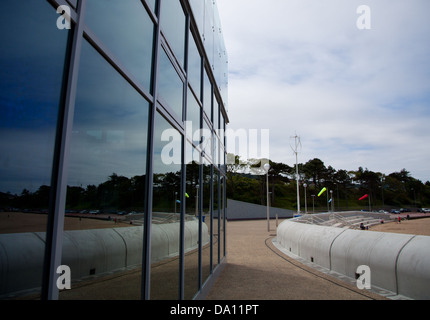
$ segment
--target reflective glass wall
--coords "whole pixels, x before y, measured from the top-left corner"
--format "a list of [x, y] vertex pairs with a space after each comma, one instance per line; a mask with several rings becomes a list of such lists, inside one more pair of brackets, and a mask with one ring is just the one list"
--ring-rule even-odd
[[64, 1], [30, 0], [23, 2], [5, 0], [0, 3], [2, 49], [0, 53], [0, 280], [0, 299], [196, 299], [225, 258], [225, 147], [223, 131], [227, 122], [227, 59], [216, 4], [212, 1], [164, 0], [86, 0]]

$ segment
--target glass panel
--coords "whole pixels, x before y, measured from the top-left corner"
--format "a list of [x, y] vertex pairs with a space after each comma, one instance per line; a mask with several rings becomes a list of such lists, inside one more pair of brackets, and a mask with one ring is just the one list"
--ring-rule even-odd
[[179, 268], [180, 224], [181, 163], [182, 151], [182, 137], [177, 130], [172, 127], [158, 112], [155, 119], [154, 148], [153, 162], [154, 166], [153, 197], [153, 206], [151, 232], [151, 257], [152, 261], [151, 270], [151, 287], [150, 298], [154, 300], [157, 299], [178, 299], [179, 287]]
[[204, 39], [204, 44], [205, 48], [210, 64], [210, 65], [212, 69], [214, 58], [213, 60], [214, 52], [214, 1], [212, 0], [204, 0], [205, 4], [205, 14]]
[[76, 8], [77, 6], [77, 0], [67, 0], [68, 4], [69, 2], [73, 8]]
[[225, 134], [224, 127], [224, 120], [225, 122], [223, 114], [220, 111], [220, 120], [219, 118], [220, 130], [217, 132], [219, 133], [220, 141], [221, 145], [224, 145], [224, 138]]
[[220, 145], [218, 137], [215, 134], [213, 139], [214, 145], [214, 149], [213, 162], [216, 168], [217, 167], [218, 169], [220, 162]]
[[204, 110], [209, 120], [212, 121], [212, 86], [206, 71], [205, 69], [204, 76]]
[[12, 0], [1, 0], [0, 5], [0, 39], [2, 46], [0, 54], [0, 208], [4, 209], [0, 213], [0, 298], [6, 298], [40, 293], [44, 252], [52, 167], [58, 113], [63, 81], [63, 74], [69, 31], [57, 29], [56, 22], [59, 17], [55, 9], [45, 1], [35, 0], [20, 1]]
[[212, 253], [213, 269], [218, 264], [219, 234], [219, 199], [220, 201], [218, 188], [219, 184], [218, 181], [219, 175], [218, 171], [214, 166], [213, 173], [213, 209], [212, 213], [213, 219], [212, 223], [213, 223], [212, 227], [213, 229]]
[[161, 2], [161, 14], [160, 21], [162, 30], [180, 65], [184, 68], [185, 56], [185, 44], [186, 26], [186, 22], [185, 15], [179, 0], [165, 0]]
[[202, 36], [204, 28], [204, 1], [200, 0], [189, 0], [195, 20], [197, 24], [197, 26], [200, 32], [200, 36]]
[[151, 9], [155, 14], [156, 11], [156, 6], [157, 0], [146, 0], [147, 3]]
[[211, 203], [212, 199], [211, 194], [211, 166], [209, 162], [203, 157], [203, 176], [202, 180], [203, 186], [203, 194], [202, 205], [203, 209], [202, 218], [202, 235], [207, 236], [207, 238], [202, 238], [202, 278], [203, 284], [211, 274], [211, 223], [212, 225], [211, 216]]
[[222, 176], [220, 182], [221, 189], [220, 194], [221, 199], [220, 216], [219, 222], [220, 226], [219, 242], [220, 244], [220, 259], [224, 258], [225, 252], [225, 223], [224, 219], [225, 197], [224, 193], [225, 183], [225, 177]]
[[208, 125], [206, 121], [204, 119], [203, 124], [202, 137], [202, 141], [200, 145], [202, 150], [207, 158], [211, 160], [212, 159], [213, 149], [213, 135], [211, 130], [210, 130]]
[[[103, 58], [88, 42], [83, 41], [71, 145], [66, 207], [67, 213], [63, 243], [63, 263], [71, 268], [72, 281], [86, 279], [85, 286], [78, 286], [60, 293], [61, 299], [140, 299], [140, 291], [143, 232], [143, 215], [145, 188], [146, 154], [149, 103], [130, 86]], [[109, 289], [95, 291], [98, 287], [98, 281], [109, 281]]]
[[188, 300], [193, 298], [198, 291], [198, 281], [199, 273], [198, 264], [199, 250], [198, 243], [195, 243], [195, 239], [198, 238], [198, 231], [199, 215], [198, 211], [199, 191], [199, 184], [200, 168], [198, 159], [194, 160], [193, 157], [198, 157], [197, 151], [193, 148], [191, 144], [187, 142], [186, 147], [186, 197], [185, 234], [185, 242], [186, 246], [184, 266], [184, 298]]
[[214, 96], [213, 113], [213, 125], [215, 130], [219, 129], [219, 112], [220, 108], [215, 96]]
[[189, 37], [190, 41], [189, 42], [189, 46], [188, 69], [188, 80], [192, 87], [195, 93], [199, 100], [201, 100], [201, 78], [202, 64], [202, 60], [194, 39], [190, 31]]
[[88, 25], [122, 63], [141, 83], [148, 91], [152, 91], [151, 84], [154, 29], [154, 25], [140, 0], [91, 0], [87, 2], [86, 18], [85, 20]]
[[164, 50], [161, 50], [160, 58], [159, 73], [159, 80], [158, 84], [159, 90], [159, 94], [167, 103], [169, 107], [173, 110], [181, 122], [182, 120], [183, 92], [183, 83], [170, 61]]
[[200, 142], [200, 134], [199, 136], [198, 131], [200, 128], [200, 120], [201, 108], [197, 101], [196, 100], [190, 89], [188, 89], [187, 110], [187, 121], [191, 122], [192, 123], [187, 125], [191, 126], [186, 129], [191, 131], [187, 134], [189, 138], [192, 138], [193, 143], [194, 143], [198, 146]]

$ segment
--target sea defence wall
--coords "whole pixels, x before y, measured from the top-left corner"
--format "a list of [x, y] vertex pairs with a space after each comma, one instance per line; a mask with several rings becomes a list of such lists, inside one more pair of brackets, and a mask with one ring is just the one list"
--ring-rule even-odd
[[372, 286], [382, 288], [403, 296], [414, 299], [430, 299], [430, 237], [369, 231], [356, 230], [326, 226], [314, 225], [296, 222], [292, 219], [283, 221], [277, 229], [277, 243], [286, 251], [325, 268], [355, 279], [358, 266], [364, 265], [369, 267], [371, 272], [370, 282]]
[[[135, 227], [65, 231], [63, 239], [62, 264], [70, 267], [72, 280], [79, 280], [90, 276], [110, 273], [140, 266], [143, 250], [143, 226]], [[45, 233], [30, 233], [0, 234], [0, 297], [34, 290], [40, 287], [45, 246]], [[179, 255], [180, 241], [179, 229], [179, 223], [153, 224], [151, 232], [151, 258], [153, 263]], [[198, 229], [199, 223], [197, 219], [185, 222], [185, 252], [190, 251], [198, 248]], [[203, 222], [202, 226], [203, 244], [209, 242], [208, 227]]]

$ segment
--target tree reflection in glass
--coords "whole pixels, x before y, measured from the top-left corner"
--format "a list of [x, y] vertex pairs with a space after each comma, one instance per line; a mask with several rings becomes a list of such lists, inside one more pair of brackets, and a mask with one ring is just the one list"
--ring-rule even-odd
[[179, 272], [180, 226], [181, 190], [181, 168], [182, 146], [182, 137], [177, 130], [172, 127], [158, 112], [155, 120], [153, 167], [153, 199], [152, 214], [151, 237], [151, 286], [150, 299], [179, 299]]
[[[72, 271], [72, 281], [86, 279], [85, 283], [102, 279], [110, 283], [109, 289], [96, 293], [100, 299], [140, 299], [140, 292], [142, 255], [146, 160], [146, 151], [149, 104], [88, 42], [83, 41], [71, 142], [68, 175], [68, 184], [66, 204], [66, 216], [73, 217], [78, 230], [64, 230], [62, 264], [68, 265]], [[60, 299], [93, 299], [93, 286], [72, 286], [72, 290], [67, 290], [60, 293]]]

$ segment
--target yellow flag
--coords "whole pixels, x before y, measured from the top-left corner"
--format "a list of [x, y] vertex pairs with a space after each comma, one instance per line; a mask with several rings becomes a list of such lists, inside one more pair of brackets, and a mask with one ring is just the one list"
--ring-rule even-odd
[[318, 195], [319, 198], [326, 190], [327, 190], [325, 186], [320, 192]]

